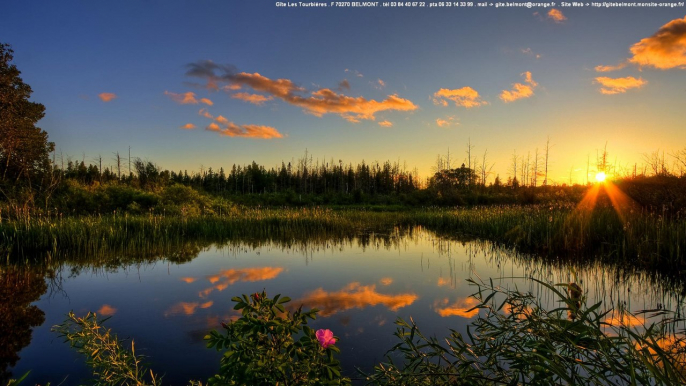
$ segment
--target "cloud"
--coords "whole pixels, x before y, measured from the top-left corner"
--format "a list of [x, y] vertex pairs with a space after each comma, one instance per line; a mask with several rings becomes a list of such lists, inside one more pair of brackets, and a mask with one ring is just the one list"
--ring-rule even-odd
[[599, 77], [595, 78], [594, 83], [599, 83], [601, 86], [600, 91], [602, 94], [609, 95], [624, 93], [631, 89], [636, 88], [640, 88], [649, 83], [641, 78], [636, 78], [629, 76], [630, 77], [619, 78]]
[[553, 21], [557, 23], [561, 23], [567, 20], [567, 19], [560, 10], [553, 8], [547, 14], [548, 18], [552, 19]]
[[231, 94], [232, 98], [241, 100], [257, 105], [261, 105], [268, 101], [274, 100], [272, 96], [266, 97], [262, 95], [257, 94], [241, 93]]
[[182, 277], [184, 278], [180, 278], [180, 280], [186, 283], [192, 283], [198, 279], [191, 277]]
[[664, 70], [675, 68], [686, 69], [686, 16], [682, 19], [675, 19], [662, 26], [655, 34], [650, 37], [642, 39], [633, 45], [630, 49], [632, 56], [628, 62], [644, 67], [651, 67]]
[[336, 313], [350, 309], [357, 308], [362, 309], [370, 306], [383, 305], [393, 311], [412, 304], [418, 297], [417, 295], [410, 293], [394, 295], [389, 295], [378, 293], [375, 288], [375, 285], [363, 286], [360, 283], [352, 282], [338, 292], [329, 292], [325, 291], [321, 288], [315, 290], [305, 295], [305, 297], [293, 302], [295, 306], [303, 304], [310, 308], [315, 307], [321, 310], [319, 314], [324, 317], [330, 316]]
[[117, 309], [107, 304], [103, 304], [99, 310], [97, 312], [98, 315], [103, 316], [110, 316], [114, 315], [117, 311]]
[[343, 79], [345, 80], [340, 81], [338, 85], [338, 91], [348, 90], [352, 89], [351, 88], [349, 81], [347, 79]]
[[596, 72], [609, 72], [618, 70], [622, 69], [626, 67], [626, 62], [622, 62], [614, 66], [610, 65], [599, 65], [594, 68]]
[[527, 55], [529, 55], [533, 56], [537, 59], [539, 59], [543, 56], [542, 55], [534, 53], [532, 49], [531, 48], [527, 48], [525, 49], [521, 49], [521, 52]]
[[352, 70], [346, 69], [343, 71], [347, 73], [350, 72], [355, 74], [355, 76], [359, 77], [363, 77], [365, 76], [358, 71], [356, 70]]
[[[242, 125], [238, 125], [230, 121], [226, 120], [227, 123], [223, 125], [223, 128], [214, 122], [210, 123], [205, 130], [217, 132], [222, 136], [269, 139], [276, 138], [283, 138], [283, 134], [273, 127], [267, 126], [248, 124]], [[216, 119], [225, 118], [220, 116]]]
[[231, 122], [229, 120], [224, 117], [220, 115], [215, 118], [215, 119], [218, 123], [222, 124], [227, 125]]
[[201, 97], [200, 102], [208, 105], [211, 106], [214, 104], [210, 99], [206, 98], [202, 98]]
[[393, 126], [393, 123], [387, 120], [383, 120], [385, 121], [378, 122], [379, 126], [380, 126], [388, 128]]
[[210, 119], [214, 119], [214, 117], [209, 113], [207, 109], [204, 108], [199, 110], [198, 114], [206, 118]]
[[225, 85], [222, 89], [222, 90], [227, 91], [234, 91], [239, 90], [242, 88], [241, 85], [237, 84], [228, 84], [230, 85]]
[[473, 308], [479, 304], [478, 300], [472, 297], [465, 298], [459, 299], [448, 306], [449, 301], [448, 298], [436, 301], [434, 304], [435, 311], [442, 317], [457, 316], [464, 318], [471, 318], [477, 315], [479, 311], [478, 308]]
[[109, 102], [117, 98], [117, 95], [113, 93], [101, 93], [97, 96], [104, 102]]
[[186, 75], [204, 78], [209, 82], [249, 87], [255, 91], [265, 93], [272, 97], [280, 99], [292, 105], [300, 107], [307, 113], [320, 117], [326, 114], [336, 114], [349, 121], [356, 122], [363, 120], [374, 120], [377, 112], [393, 110], [398, 111], [412, 111], [418, 109], [415, 104], [394, 94], [381, 101], [369, 100], [362, 97], [350, 97], [336, 92], [327, 88], [322, 88], [308, 93], [306, 89], [297, 85], [289, 79], [271, 79], [258, 73], [236, 72], [234, 67], [218, 65], [212, 62], [199, 62], [190, 65]]
[[386, 84], [383, 80], [379, 79], [378, 78], [376, 82], [370, 82], [370, 83], [374, 88], [378, 90], [383, 90], [381, 89], [385, 88]]
[[393, 279], [389, 277], [385, 277], [380, 279], [380, 283], [385, 286], [387, 286], [393, 283]]
[[197, 104], [199, 103], [197, 99], [195, 98], [196, 94], [192, 92], [188, 92], [181, 94], [165, 91], [165, 95], [169, 96], [174, 102], [181, 104]]
[[488, 104], [488, 102], [482, 100], [480, 97], [478, 92], [469, 86], [458, 89], [445, 89], [443, 88], [433, 94], [433, 102], [437, 105], [447, 106], [448, 104], [447, 100], [453, 101], [455, 105], [467, 108], [477, 107]]
[[255, 125], [251, 124], [239, 125], [220, 115], [216, 117], [210, 114], [205, 108], [199, 110], [198, 114], [209, 119], [215, 120], [213, 122], [209, 123], [205, 130], [209, 131], [216, 132], [223, 136], [269, 139], [274, 138], [283, 138], [283, 135], [276, 129], [269, 126]]
[[188, 123], [180, 127], [183, 129], [191, 130], [196, 128], [196, 126], [195, 125], [191, 123]]
[[458, 125], [457, 121], [456, 123], [455, 121], [455, 117], [451, 116], [449, 116], [444, 119], [440, 118], [436, 118], [436, 124], [440, 127], [449, 127], [453, 125]]
[[450, 284], [451, 284], [451, 280], [443, 278], [444, 277], [439, 277], [437, 281], [437, 286], [442, 287], [442, 286], [446, 286]]
[[500, 95], [500, 99], [507, 103], [515, 101], [519, 99], [528, 98], [534, 95], [534, 90], [538, 85], [532, 78], [531, 72], [527, 72], [520, 74], [524, 79], [525, 83], [516, 83], [512, 84], [512, 90], [503, 90]]

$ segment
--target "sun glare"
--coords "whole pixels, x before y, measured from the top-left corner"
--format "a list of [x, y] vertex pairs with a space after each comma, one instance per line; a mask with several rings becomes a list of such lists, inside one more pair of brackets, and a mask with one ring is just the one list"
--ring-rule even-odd
[[606, 178], [606, 174], [604, 172], [600, 172], [596, 174], [595, 178], [597, 182], [604, 182]]

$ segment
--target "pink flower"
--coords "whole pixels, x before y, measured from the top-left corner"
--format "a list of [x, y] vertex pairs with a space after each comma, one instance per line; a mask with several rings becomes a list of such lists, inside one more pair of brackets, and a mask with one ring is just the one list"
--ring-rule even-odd
[[322, 347], [326, 349], [327, 348], [331, 345], [333, 345], [336, 343], [336, 339], [335, 339], [332, 331], [328, 329], [320, 329], [316, 331], [316, 337]]

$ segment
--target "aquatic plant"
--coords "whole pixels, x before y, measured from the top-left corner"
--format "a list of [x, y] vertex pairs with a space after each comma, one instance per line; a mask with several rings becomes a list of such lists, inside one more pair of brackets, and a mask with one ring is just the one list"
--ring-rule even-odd
[[[479, 301], [473, 309], [479, 311], [479, 317], [469, 325], [465, 334], [452, 330], [449, 336], [443, 340], [423, 334], [413, 320], [397, 320], [398, 329], [395, 334], [400, 341], [387, 354], [388, 362], [377, 365], [373, 374], [366, 375], [370, 384], [379, 385], [494, 385], [501, 384], [572, 385], [576, 384], [593, 385], [672, 385], [686, 382], [684, 355], [685, 351], [683, 332], [676, 334], [667, 328], [675, 322], [666, 311], [654, 310], [643, 312], [654, 317], [661, 316], [660, 321], [640, 329], [627, 322], [632, 316], [617, 309], [626, 317], [618, 318], [608, 317], [613, 310], [601, 311], [601, 302], [589, 306], [583, 298], [578, 299], [578, 285], [574, 283], [563, 283], [555, 285], [536, 281], [560, 298], [560, 306], [552, 310], [546, 310], [533, 295], [503, 288], [469, 279], [470, 283], [478, 288], [473, 297]], [[678, 342], [668, 346], [664, 342]]]

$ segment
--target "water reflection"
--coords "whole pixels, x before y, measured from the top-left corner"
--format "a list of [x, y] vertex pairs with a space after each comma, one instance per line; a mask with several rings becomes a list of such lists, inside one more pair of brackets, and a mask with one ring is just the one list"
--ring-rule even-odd
[[392, 311], [396, 311], [403, 307], [411, 305], [419, 297], [413, 293], [408, 293], [395, 295], [383, 294], [376, 291], [376, 284], [364, 286], [357, 282], [352, 282], [340, 290], [335, 292], [328, 292], [321, 288], [308, 293], [303, 297], [292, 303], [297, 306], [302, 305], [306, 308], [317, 308], [320, 310], [319, 315], [325, 317], [333, 315], [339, 312], [355, 308], [362, 309], [370, 306], [383, 305]]
[[2, 267], [0, 271], [0, 384], [5, 384], [13, 375], [7, 368], [14, 366], [20, 358], [18, 354], [20, 350], [29, 345], [32, 339], [32, 328], [43, 324], [45, 320], [45, 313], [36, 306], [31, 304], [39, 299], [48, 289], [42, 273], [11, 267]]
[[435, 301], [434, 305], [435, 310], [441, 317], [456, 316], [469, 319], [472, 318], [478, 314], [479, 310], [474, 308], [478, 303], [477, 299], [470, 297], [457, 299], [453, 304], [448, 304], [450, 299], [446, 298]]
[[[217, 243], [194, 241], [176, 247], [166, 245], [129, 255], [119, 253], [64, 257], [25, 270], [32, 279], [21, 279], [26, 291], [31, 292], [13, 312], [0, 312], [0, 322], [9, 315], [19, 321], [35, 306], [45, 310], [49, 325], [59, 323], [71, 308], [80, 315], [96, 309], [100, 316], [115, 316], [106, 323], [120, 336], [136, 338], [136, 349], [145, 350], [154, 371], [167, 374], [164, 383], [183, 384], [189, 379], [202, 379], [216, 372], [219, 353], [206, 349], [202, 338], [209, 329], [219, 328], [221, 323], [238, 317], [238, 311], [232, 310], [231, 297], [266, 290], [271, 297], [279, 293], [292, 297], [291, 307], [320, 308], [319, 318], [311, 322], [313, 328], [329, 328], [341, 337], [341, 362], [351, 375], [355, 366], [370, 366], [382, 360], [385, 352], [394, 345], [395, 319], [413, 317], [425, 333], [438, 336], [446, 335], [449, 329], [464, 331], [467, 324], [477, 316], [476, 300], [469, 296], [477, 289], [467, 285], [465, 279], [476, 276], [491, 279], [497, 285], [535, 294], [545, 305], [555, 308], [560, 306], [558, 298], [533, 278], [549, 284], [578, 282], [590, 304], [603, 301], [603, 309], [622, 307], [633, 311], [658, 307], [683, 312], [683, 282], [666, 282], [659, 276], [627, 270], [597, 261], [581, 264], [514, 253], [492, 243], [433, 233], [418, 227], [396, 229], [388, 232], [304, 239], [265, 237], [261, 239], [230, 240]], [[28, 340], [13, 349], [14, 356], [25, 345], [21, 361], [2, 361], [5, 367], [16, 362], [15, 373], [33, 370], [27, 384], [61, 381], [65, 374], [73, 374], [63, 386], [75, 384], [86, 369], [73, 364], [81, 362], [70, 349], [45, 329], [34, 332], [34, 341], [30, 344], [32, 326], [42, 323], [42, 318], [12, 330], [28, 332]], [[60, 293], [46, 294], [44, 274], [49, 268], [65, 274]], [[501, 311], [525, 317], [532, 311], [520, 305], [506, 304]], [[607, 324], [640, 322], [618, 313], [607, 315]], [[3, 303], [16, 302], [13, 289], [2, 289]], [[0, 352], [4, 354], [6, 333], [0, 331]]]
[[221, 292], [229, 286], [234, 284], [237, 282], [253, 282], [271, 280], [276, 278], [284, 269], [280, 267], [250, 267], [252, 268], [234, 269], [226, 269], [221, 271], [217, 274], [207, 276], [207, 280], [214, 285], [199, 292], [199, 296], [203, 298], [207, 297], [212, 292], [216, 290]]
[[208, 301], [203, 303], [195, 302], [180, 302], [174, 305], [166, 311], [165, 310], [164, 317], [172, 315], [181, 314], [187, 315], [187, 316], [195, 314], [197, 308], [204, 309], [210, 308], [213, 304], [213, 301]]
[[108, 304], [104, 304], [96, 311], [99, 316], [101, 316], [106, 317], [114, 315], [117, 311], [117, 309], [112, 306]]

